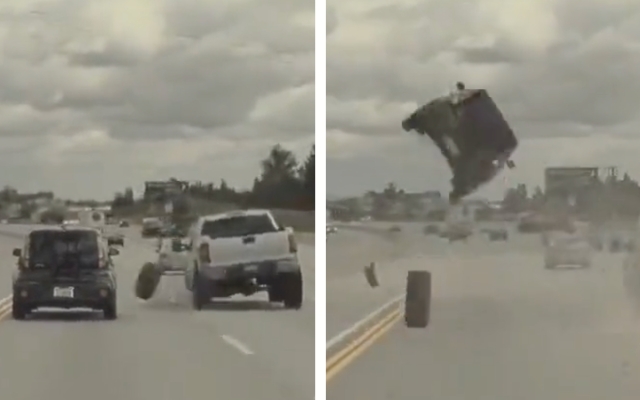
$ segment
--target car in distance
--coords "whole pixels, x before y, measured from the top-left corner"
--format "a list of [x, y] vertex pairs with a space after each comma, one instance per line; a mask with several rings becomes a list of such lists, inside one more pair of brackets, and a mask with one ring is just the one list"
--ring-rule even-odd
[[559, 266], [570, 265], [581, 266], [586, 268], [591, 266], [593, 248], [588, 238], [581, 235], [564, 234], [548, 235], [545, 250], [545, 268], [549, 269], [553, 269]]
[[428, 224], [430, 225], [426, 225], [423, 229], [423, 234], [426, 235], [437, 235], [440, 233], [440, 229], [438, 225], [434, 224]]
[[15, 320], [25, 319], [31, 312], [42, 307], [48, 307], [69, 309], [74, 308], [89, 308], [103, 311], [105, 319], [117, 319], [117, 304], [116, 299], [117, 285], [112, 256], [119, 254], [117, 249], [109, 247], [99, 231], [93, 228], [74, 226], [51, 226], [44, 228], [37, 228], [25, 236], [23, 247], [14, 249], [12, 254], [18, 258], [18, 267], [13, 276], [13, 289], [12, 315]]
[[260, 291], [267, 291], [270, 302], [278, 303], [282, 302], [286, 308], [299, 309], [303, 301], [303, 278], [297, 253], [298, 249], [292, 228], [280, 227], [269, 210], [258, 210], [254, 209], [231, 212], [200, 217], [191, 227], [185, 248], [188, 252], [188, 264], [185, 276], [185, 282], [188, 290], [192, 292], [193, 306], [198, 311], [213, 298], [224, 298], [239, 294], [249, 296]]
[[506, 229], [502, 228], [496, 228], [492, 229], [488, 229], [486, 232], [488, 237], [490, 241], [507, 241], [508, 239], [508, 232]]
[[107, 236], [107, 244], [110, 246], [124, 246], [124, 235], [120, 233], [114, 233]]
[[161, 235], [163, 228], [163, 223], [160, 218], [150, 217], [148, 218], [144, 218], [142, 222], [142, 227], [141, 236], [144, 238], [148, 238], [157, 237]]

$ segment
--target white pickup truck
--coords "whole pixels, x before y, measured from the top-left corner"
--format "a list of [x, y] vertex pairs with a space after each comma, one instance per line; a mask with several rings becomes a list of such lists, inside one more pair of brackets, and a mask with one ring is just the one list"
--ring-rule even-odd
[[184, 249], [188, 252], [188, 264], [185, 276], [186, 287], [192, 292], [193, 306], [198, 311], [213, 298], [226, 298], [238, 294], [249, 296], [260, 291], [267, 291], [271, 302], [282, 302], [286, 308], [298, 309], [302, 306], [303, 296], [303, 287], [302, 274], [297, 254], [297, 245], [292, 228], [281, 228], [268, 210], [243, 210], [201, 217], [191, 226]]

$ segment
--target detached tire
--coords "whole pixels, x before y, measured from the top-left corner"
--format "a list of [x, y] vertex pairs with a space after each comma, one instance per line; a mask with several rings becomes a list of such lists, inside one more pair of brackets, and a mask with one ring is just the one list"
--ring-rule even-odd
[[375, 269], [376, 265], [373, 261], [370, 265], [364, 267], [364, 274], [367, 281], [369, 285], [373, 288], [377, 287], [379, 286], [379, 282], [377, 278], [376, 267]]
[[428, 271], [409, 271], [407, 277], [405, 305], [405, 322], [407, 327], [412, 328], [424, 328], [428, 326], [430, 315], [431, 285], [431, 273]]
[[199, 311], [203, 309], [204, 305], [208, 304], [211, 298], [210, 293], [208, 289], [207, 283], [202, 280], [196, 270], [193, 278], [192, 301], [192, 305], [194, 310]]
[[144, 264], [139, 273], [136, 282], [135, 291], [137, 297], [146, 300], [150, 299], [154, 294], [160, 282], [162, 275], [162, 271], [153, 263], [149, 262]]

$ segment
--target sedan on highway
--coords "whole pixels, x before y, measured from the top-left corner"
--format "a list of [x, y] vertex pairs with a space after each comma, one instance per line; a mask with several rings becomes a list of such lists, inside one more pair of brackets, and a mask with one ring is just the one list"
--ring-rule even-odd
[[592, 247], [588, 239], [580, 235], [566, 235], [558, 234], [548, 238], [547, 244], [545, 248], [545, 268], [552, 269], [558, 266], [569, 265], [587, 267], [591, 267], [592, 253]]

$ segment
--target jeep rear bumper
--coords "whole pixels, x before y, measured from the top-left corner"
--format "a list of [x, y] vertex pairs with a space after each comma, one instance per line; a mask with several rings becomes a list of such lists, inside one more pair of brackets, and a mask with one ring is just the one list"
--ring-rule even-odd
[[[106, 281], [88, 283], [86, 282], [49, 282], [19, 281], [15, 282], [13, 288], [13, 300], [28, 308], [48, 307], [61, 308], [102, 308], [106, 302], [113, 298], [116, 294], [116, 288], [111, 282]], [[72, 288], [72, 296], [68, 297], [56, 297], [54, 292], [56, 288]]]

